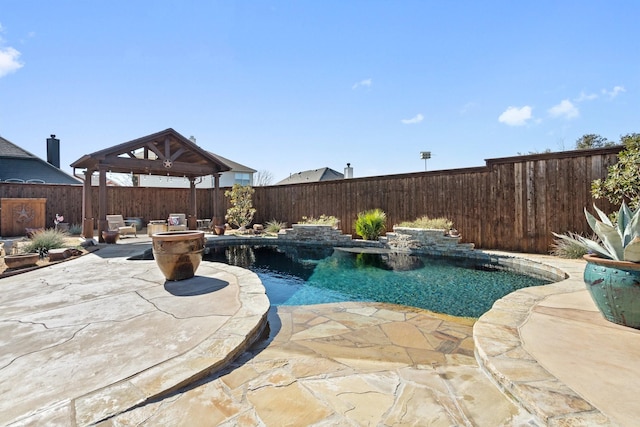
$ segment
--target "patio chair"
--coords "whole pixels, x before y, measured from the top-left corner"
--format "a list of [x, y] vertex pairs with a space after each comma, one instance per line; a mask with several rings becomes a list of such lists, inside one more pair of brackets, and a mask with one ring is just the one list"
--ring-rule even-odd
[[206, 232], [212, 230], [212, 226], [210, 217], [207, 219], [196, 219], [197, 227], [195, 227], [199, 230], [202, 230]]
[[125, 234], [129, 233], [133, 233], [136, 238], [137, 236], [137, 232], [135, 224], [127, 225], [124, 220], [122, 215], [105, 215], [108, 223], [108, 229], [112, 231], [118, 231], [121, 237]]
[[167, 223], [168, 225], [168, 231], [187, 231], [187, 225], [186, 214], [176, 213], [170, 213]]

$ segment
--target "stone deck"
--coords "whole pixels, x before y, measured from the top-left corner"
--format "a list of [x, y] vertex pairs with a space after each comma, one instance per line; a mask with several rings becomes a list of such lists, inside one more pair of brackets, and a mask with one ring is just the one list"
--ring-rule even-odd
[[[581, 279], [584, 262], [530, 255], [525, 258], [566, 271], [568, 279], [550, 285], [520, 290], [505, 297], [475, 323], [407, 307], [373, 303], [348, 303], [271, 309], [258, 277], [246, 270], [215, 263], [203, 263], [192, 280], [165, 283], [153, 261], [127, 261], [150, 247], [149, 238], [141, 236], [102, 246], [98, 252], [77, 259], [0, 280], [0, 347], [0, 425], [102, 426], [211, 425], [236, 426], [329, 425], [636, 426], [640, 410], [633, 397], [640, 391], [640, 332], [604, 321], [588, 296]], [[270, 337], [260, 335], [268, 314]]]
[[149, 426], [166, 425], [179, 426], [210, 425], [241, 426], [359, 426], [363, 425], [478, 426], [500, 426], [529, 425], [533, 418], [507, 398], [479, 368], [473, 355], [472, 322], [399, 306], [381, 304], [343, 303], [297, 307], [278, 307], [269, 317], [272, 328], [270, 342], [257, 344], [227, 368], [180, 391], [168, 398], [122, 414], [101, 425], [106, 426]]

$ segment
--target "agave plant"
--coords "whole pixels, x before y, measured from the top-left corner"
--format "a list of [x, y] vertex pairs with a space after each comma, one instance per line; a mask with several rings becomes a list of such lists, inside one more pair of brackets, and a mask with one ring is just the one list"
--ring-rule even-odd
[[556, 237], [563, 239], [581, 243], [590, 251], [602, 257], [614, 260], [621, 261], [640, 262], [640, 209], [633, 211], [623, 201], [617, 216], [617, 223], [614, 225], [606, 214], [599, 209], [594, 204], [594, 209], [598, 215], [599, 219], [595, 217], [585, 209], [585, 214], [587, 221], [592, 229], [600, 239], [601, 243], [595, 241], [581, 236], [572, 237], [553, 233]]

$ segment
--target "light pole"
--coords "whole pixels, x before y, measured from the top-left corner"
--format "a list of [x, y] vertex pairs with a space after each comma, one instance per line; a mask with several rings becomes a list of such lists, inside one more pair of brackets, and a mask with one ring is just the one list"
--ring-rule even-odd
[[427, 171], [427, 160], [431, 158], [431, 152], [429, 151], [423, 151], [419, 154], [421, 154], [421, 159], [424, 159], [425, 163], [425, 171]]

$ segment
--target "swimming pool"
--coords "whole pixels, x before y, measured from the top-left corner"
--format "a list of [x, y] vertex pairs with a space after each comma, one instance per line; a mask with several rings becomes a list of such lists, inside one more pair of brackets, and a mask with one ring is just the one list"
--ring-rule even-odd
[[254, 271], [262, 281], [272, 305], [307, 305], [347, 301], [368, 301], [385, 302], [416, 307], [462, 317], [478, 317], [491, 308], [496, 300], [520, 288], [548, 284], [551, 280], [514, 273], [501, 268], [488, 266], [476, 260], [431, 256], [356, 248], [251, 246], [247, 245], [209, 247], [204, 260], [240, 266]]

